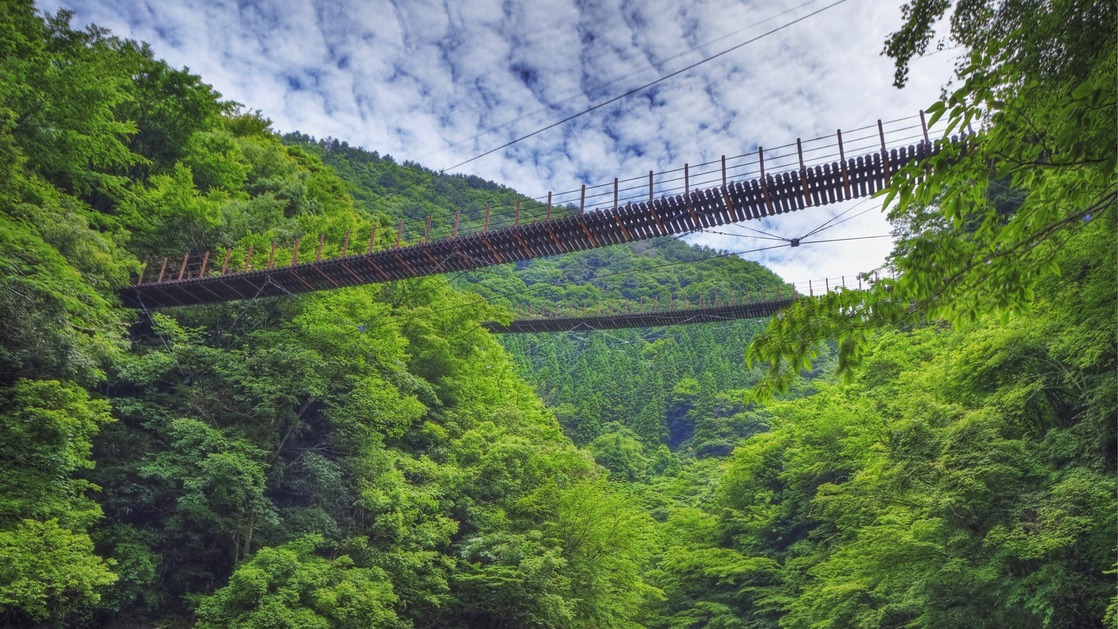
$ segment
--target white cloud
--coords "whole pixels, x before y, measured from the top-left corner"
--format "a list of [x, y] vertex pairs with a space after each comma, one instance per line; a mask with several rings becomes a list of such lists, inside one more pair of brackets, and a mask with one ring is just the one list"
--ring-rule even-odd
[[[40, 9], [73, 8], [76, 24], [98, 23], [120, 36], [149, 42], [156, 54], [175, 66], [187, 66], [229, 99], [263, 111], [277, 129], [332, 137], [439, 170], [827, 6], [825, 2], [738, 0], [551, 0], [544, 2], [394, 0], [38, 0]], [[635, 95], [455, 170], [495, 180], [531, 196], [629, 177], [777, 145], [909, 115], [932, 102], [950, 73], [950, 54], [916, 62], [909, 88], [893, 89], [891, 61], [879, 55], [885, 36], [900, 26], [899, 0], [894, 2], [846, 2]], [[753, 256], [792, 281], [850, 274], [878, 266], [890, 247], [888, 238], [812, 245], [759, 252]], [[804, 210], [751, 226], [790, 237], [803, 234], [844, 210], [845, 206]], [[886, 234], [889, 227], [875, 210], [819, 234], [830, 239]], [[770, 243], [704, 233], [692, 240], [735, 252]]]

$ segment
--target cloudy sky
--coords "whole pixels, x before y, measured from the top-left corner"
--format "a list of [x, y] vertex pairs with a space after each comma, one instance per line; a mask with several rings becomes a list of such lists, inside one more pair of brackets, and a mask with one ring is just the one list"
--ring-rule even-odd
[[[952, 55], [944, 52], [916, 62], [907, 89], [893, 89], [891, 60], [879, 56], [885, 37], [902, 23], [898, 0], [608, 0], [37, 0], [40, 10], [72, 9], [76, 26], [94, 22], [119, 36], [149, 42], [157, 56], [177, 67], [186, 66], [228, 98], [263, 112], [276, 129], [333, 138], [446, 172], [479, 175], [533, 196], [694, 164], [812, 137], [913, 115], [933, 102], [950, 74]], [[891, 246], [887, 238], [781, 248], [749, 254], [792, 281], [851, 275], [878, 266]], [[743, 43], [736, 49], [610, 105], [459, 167], [455, 164]], [[870, 201], [842, 217], [857, 216], [819, 234], [816, 238], [834, 239], [888, 234], [888, 226]], [[849, 207], [812, 209], [751, 226], [787, 238], [804, 235]], [[687, 240], [739, 252], [774, 244], [772, 240], [701, 233]], [[734, 227], [723, 233], [753, 234]]]

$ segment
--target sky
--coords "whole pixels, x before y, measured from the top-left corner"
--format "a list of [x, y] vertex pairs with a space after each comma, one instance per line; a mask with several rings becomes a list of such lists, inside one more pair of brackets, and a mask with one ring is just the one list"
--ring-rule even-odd
[[[320, 138], [330, 137], [437, 170], [481, 176], [532, 197], [708, 161], [850, 129], [914, 115], [935, 101], [952, 72], [951, 51], [915, 61], [905, 90], [892, 87], [892, 61], [880, 55], [886, 36], [902, 25], [899, 0], [539, 0], [37, 0], [39, 10], [71, 9], [74, 27], [94, 23], [121, 37], [148, 42], [157, 57], [199, 75], [226, 98], [263, 113], [279, 132], [298, 131]], [[793, 282], [852, 275], [879, 267], [892, 246], [888, 237], [775, 248], [747, 254]], [[799, 237], [847, 211], [813, 239], [837, 240], [889, 234], [878, 200], [852, 208], [848, 205], [815, 208], [746, 225], [783, 238]], [[777, 244], [740, 227], [687, 236], [688, 241], [728, 251], [747, 251]], [[676, 76], [492, 154], [457, 164], [676, 71]], [[682, 72], [686, 67], [718, 54], [714, 59]]]

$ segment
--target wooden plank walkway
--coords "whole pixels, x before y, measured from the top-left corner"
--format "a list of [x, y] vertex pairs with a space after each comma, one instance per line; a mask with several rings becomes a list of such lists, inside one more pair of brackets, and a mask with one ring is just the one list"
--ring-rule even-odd
[[130, 307], [152, 308], [214, 303], [322, 290], [467, 270], [640, 240], [690, 232], [721, 225], [759, 219], [872, 195], [888, 185], [890, 175], [906, 164], [937, 154], [943, 146], [926, 140], [886, 151], [882, 137], [882, 150], [847, 159], [792, 169], [678, 195], [588, 212], [374, 252], [282, 267], [217, 274], [214, 263], [207, 274], [208, 252], [196, 277], [183, 276], [188, 258], [154, 282], [143, 282], [118, 290], [123, 302]]
[[607, 314], [569, 317], [528, 318], [515, 320], [506, 325], [490, 322], [482, 325], [492, 332], [503, 334], [584, 331], [629, 328], [648, 328], [664, 326], [710, 323], [739, 319], [754, 319], [768, 317], [791, 304], [797, 297], [786, 297], [756, 303], [690, 308], [652, 312]]

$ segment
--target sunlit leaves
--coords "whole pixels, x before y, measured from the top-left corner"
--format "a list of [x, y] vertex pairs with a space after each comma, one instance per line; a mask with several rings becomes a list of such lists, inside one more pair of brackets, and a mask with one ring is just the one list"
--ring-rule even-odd
[[348, 555], [330, 557], [320, 536], [308, 536], [276, 548], [263, 549], [234, 573], [227, 585], [210, 596], [201, 599], [198, 609], [199, 627], [224, 627], [234, 625], [244, 627], [335, 627], [352, 628], [400, 626], [393, 607], [397, 600], [390, 581], [381, 569], [358, 566]]
[[96, 604], [100, 599], [99, 590], [117, 579], [110, 569], [111, 565], [93, 553], [93, 545], [87, 535], [62, 527], [56, 519], [41, 521], [26, 519], [11, 529], [0, 531], [0, 618], [19, 619], [22, 613], [34, 623], [53, 619], [63, 623], [69, 614], [85, 605]]

